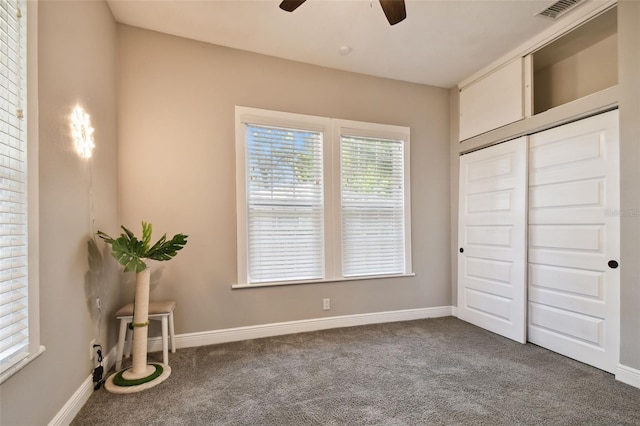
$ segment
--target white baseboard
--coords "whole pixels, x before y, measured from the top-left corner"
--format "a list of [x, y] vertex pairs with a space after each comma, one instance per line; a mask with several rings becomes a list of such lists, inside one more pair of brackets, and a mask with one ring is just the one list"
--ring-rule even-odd
[[457, 306], [451, 306], [451, 315], [457, 318], [458, 317], [457, 310]]
[[74, 418], [87, 401], [92, 393], [93, 389], [92, 374], [89, 377], [85, 379], [81, 385], [63, 407], [50, 422], [48, 426], [62, 426], [69, 425]]
[[[57, 414], [49, 423], [49, 426], [64, 426], [69, 425], [90, 397], [94, 390], [93, 375], [90, 374]], [[116, 348], [114, 347], [103, 359], [103, 364], [105, 375], [115, 361]]]
[[[176, 344], [177, 348], [193, 347], [267, 337], [336, 328], [373, 324], [441, 317], [452, 315], [452, 306], [442, 306], [444, 307], [425, 308], [351, 315], [329, 317], [240, 327], [176, 335]], [[149, 338], [149, 351], [162, 351], [162, 344], [161, 337]]]
[[635, 387], [640, 389], [640, 370], [620, 364], [617, 365], [615, 376], [616, 380], [620, 381], [627, 384]]

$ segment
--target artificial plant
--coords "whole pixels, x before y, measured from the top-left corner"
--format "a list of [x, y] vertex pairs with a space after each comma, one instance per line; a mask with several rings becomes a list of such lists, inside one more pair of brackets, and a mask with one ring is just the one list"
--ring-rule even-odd
[[124, 271], [136, 271], [136, 284], [133, 321], [133, 358], [132, 367], [109, 377], [105, 385], [107, 390], [117, 393], [129, 393], [148, 388], [163, 381], [170, 373], [170, 366], [162, 364], [147, 364], [147, 350], [150, 271], [143, 259], [150, 259], [160, 261], [166, 261], [172, 258], [186, 245], [188, 235], [178, 234], [168, 241], [165, 233], [155, 244], [151, 245], [152, 224], [142, 221], [142, 238], [138, 239], [130, 230], [122, 226], [124, 233], [115, 239], [100, 230], [96, 234], [112, 247], [111, 254], [124, 267]]
[[123, 266], [125, 272], [132, 271], [138, 273], [148, 267], [142, 259], [151, 259], [161, 261], [166, 261], [172, 258], [186, 245], [188, 236], [183, 234], [176, 234], [171, 240], [167, 240], [165, 234], [152, 246], [150, 246], [152, 231], [152, 224], [142, 221], [142, 239], [138, 240], [136, 236], [129, 230], [125, 226], [120, 227], [125, 231], [118, 238], [114, 239], [102, 231], [98, 231], [97, 235], [112, 246], [112, 256]]

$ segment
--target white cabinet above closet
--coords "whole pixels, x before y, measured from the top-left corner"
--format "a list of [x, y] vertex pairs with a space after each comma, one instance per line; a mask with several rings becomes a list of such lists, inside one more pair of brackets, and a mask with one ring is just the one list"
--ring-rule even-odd
[[486, 76], [460, 89], [460, 141], [468, 138], [519, 120], [524, 117], [523, 100], [524, 88], [523, 73], [523, 58], [519, 58], [492, 72]]
[[[602, 94], [617, 85], [618, 64], [617, 49], [617, 7], [608, 2], [608, 6], [593, 10], [570, 24], [560, 27], [554, 26], [549, 31], [512, 52], [513, 56], [504, 58], [459, 84], [459, 142], [520, 121], [526, 126], [532, 117], [596, 94]], [[555, 121], [562, 121], [560, 108], [552, 113], [560, 117]]]

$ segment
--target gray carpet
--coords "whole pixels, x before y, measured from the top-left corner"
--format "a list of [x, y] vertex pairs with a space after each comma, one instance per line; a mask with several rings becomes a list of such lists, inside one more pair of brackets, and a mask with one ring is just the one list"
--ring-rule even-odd
[[[113, 395], [102, 389], [94, 393], [71, 425], [454, 425], [533, 425], [640, 424], [640, 390], [616, 381], [612, 375], [530, 344], [521, 345], [451, 317], [329, 330], [179, 350], [169, 356], [173, 374], [163, 383], [152, 389], [132, 395]], [[149, 356], [159, 361], [160, 352]]]

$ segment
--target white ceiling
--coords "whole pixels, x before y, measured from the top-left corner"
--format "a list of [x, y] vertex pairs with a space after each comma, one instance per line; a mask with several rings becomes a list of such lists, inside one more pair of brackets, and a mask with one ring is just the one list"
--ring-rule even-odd
[[[291, 14], [278, 8], [279, 0], [107, 0], [116, 20], [122, 23], [206, 42], [322, 66], [382, 77], [449, 88], [550, 26], [553, 21], [533, 16], [554, 1], [544, 0], [406, 0], [407, 19], [393, 27], [389, 25], [377, 0], [309, 0]], [[340, 55], [340, 48], [346, 44], [353, 50], [347, 55]]]

